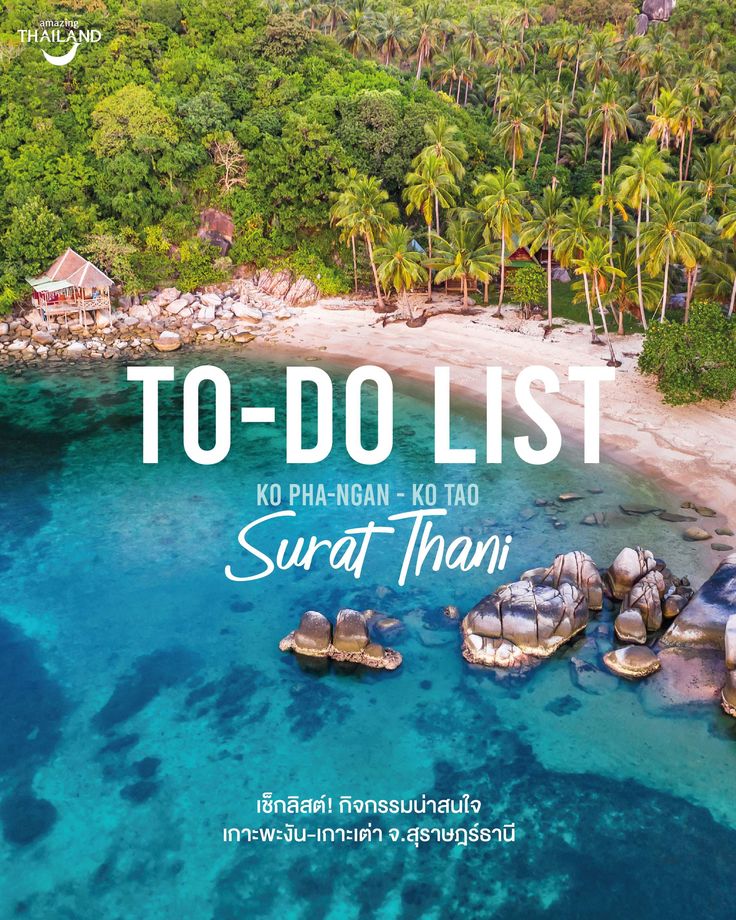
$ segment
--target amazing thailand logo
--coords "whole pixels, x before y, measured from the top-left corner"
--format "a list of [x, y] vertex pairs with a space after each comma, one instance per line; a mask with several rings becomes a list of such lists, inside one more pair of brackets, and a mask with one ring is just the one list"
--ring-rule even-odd
[[66, 66], [73, 61], [80, 46], [84, 44], [100, 42], [101, 38], [101, 30], [80, 28], [78, 20], [41, 20], [36, 28], [18, 30], [21, 43], [56, 46], [60, 52], [64, 48], [69, 49], [60, 53], [54, 53], [41, 48], [43, 56], [48, 63], [57, 66]]

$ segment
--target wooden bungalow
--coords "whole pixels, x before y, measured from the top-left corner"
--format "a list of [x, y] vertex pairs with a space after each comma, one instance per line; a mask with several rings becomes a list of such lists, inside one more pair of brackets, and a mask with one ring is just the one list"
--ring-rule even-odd
[[69, 248], [39, 277], [26, 279], [33, 289], [32, 299], [35, 307], [39, 309], [45, 321], [54, 318], [78, 315], [80, 323], [85, 323], [88, 314], [111, 313], [110, 291], [113, 281], [93, 264]]

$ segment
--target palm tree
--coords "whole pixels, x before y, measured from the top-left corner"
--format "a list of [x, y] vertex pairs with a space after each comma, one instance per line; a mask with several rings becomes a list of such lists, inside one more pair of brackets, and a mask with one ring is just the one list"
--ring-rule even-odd
[[515, 176], [517, 160], [523, 157], [525, 149], [533, 149], [535, 145], [537, 129], [533, 122], [533, 118], [528, 101], [529, 97], [523, 92], [518, 90], [511, 93], [505, 102], [502, 111], [496, 133], [511, 160], [511, 172]]
[[562, 106], [561, 105], [562, 100], [558, 84], [547, 79], [540, 88], [536, 102], [534, 113], [540, 129], [540, 137], [532, 174], [532, 178], [536, 177], [542, 147], [546, 136], [550, 129], [558, 125], [560, 120]]
[[389, 66], [396, 58], [400, 58], [406, 45], [407, 39], [406, 21], [404, 15], [398, 10], [390, 9], [378, 17], [377, 22], [378, 30], [376, 40], [376, 45], [383, 58], [383, 66]]
[[422, 2], [415, 11], [415, 50], [417, 61], [416, 81], [420, 78], [423, 66], [430, 60], [440, 41], [440, 22], [434, 4], [430, 2]]
[[[581, 258], [584, 252], [589, 246], [592, 240], [600, 236], [600, 231], [597, 225], [597, 215], [596, 208], [585, 198], [572, 199], [569, 211], [565, 211], [560, 215], [558, 228], [553, 237], [553, 244], [557, 259], [563, 267], [570, 268], [574, 266], [575, 260]], [[588, 308], [588, 315], [592, 341], [596, 342], [597, 338], [589, 296], [585, 298]]]
[[592, 34], [589, 41], [582, 54], [581, 61], [582, 68], [595, 87], [603, 77], [611, 77], [617, 60], [615, 32], [605, 28]]
[[436, 280], [439, 284], [449, 280], [458, 280], [462, 281], [463, 309], [467, 310], [469, 306], [468, 283], [472, 280], [479, 280], [486, 283], [499, 267], [492, 250], [483, 237], [483, 227], [481, 222], [471, 219], [466, 213], [450, 222], [445, 237], [435, 237], [435, 253], [431, 266], [437, 269]]
[[377, 264], [377, 270], [380, 281], [386, 291], [394, 290], [403, 302], [411, 316], [407, 294], [417, 285], [424, 282], [427, 272], [423, 264], [423, 256], [413, 245], [411, 232], [405, 226], [392, 226], [386, 232], [384, 242], [376, 249], [374, 254]]
[[357, 213], [354, 196], [354, 184], [360, 176], [356, 168], [351, 168], [346, 175], [340, 177], [337, 183], [337, 190], [332, 196], [334, 203], [330, 212], [330, 221], [333, 226], [338, 226], [340, 230], [340, 241], [351, 246], [352, 254], [354, 285], [354, 294], [358, 294], [358, 275], [356, 241], [360, 235], [357, 219]]
[[[724, 239], [728, 240], [732, 240], [736, 239], [736, 200], [732, 200], [726, 208], [718, 224], [718, 227]], [[728, 312], [729, 318], [733, 315], [736, 302], [736, 273], [735, 271]]]
[[573, 260], [576, 269], [576, 273], [582, 275], [589, 315], [592, 316], [591, 287], [594, 294], [609, 347], [611, 358], [609, 364], [618, 365], [611, 341], [602, 301], [601, 294], [608, 290], [612, 280], [619, 276], [619, 270], [610, 264], [606, 243], [602, 238], [598, 237], [591, 240], [580, 257]]
[[415, 168], [420, 160], [431, 154], [438, 156], [445, 164], [448, 170], [455, 179], [459, 181], [463, 178], [465, 171], [464, 162], [467, 158], [467, 150], [462, 140], [458, 139], [459, 131], [456, 125], [449, 122], [444, 116], [440, 116], [435, 122], [425, 124], [424, 131], [428, 143], [422, 150], [412, 163]]
[[614, 215], [617, 214], [624, 221], [628, 221], [628, 215], [621, 199], [615, 176], [607, 175], [594, 198], [593, 205], [599, 209], [599, 225], [605, 208], [608, 213], [608, 232], [609, 256], [612, 260], [613, 252], [614, 228]]
[[661, 305], [661, 320], [665, 318], [669, 289], [669, 275], [671, 264], [682, 264], [687, 271], [692, 272], [696, 270], [701, 258], [708, 254], [710, 249], [702, 240], [704, 226], [700, 220], [699, 206], [687, 192], [678, 189], [668, 188], [660, 196], [652, 210], [651, 219], [642, 230], [642, 241], [650, 273], [655, 275], [664, 270]]
[[328, 26], [328, 33], [331, 35], [335, 33], [340, 25], [345, 19], [347, 14], [341, 0], [328, 0], [324, 5], [324, 11], [325, 15], [323, 20]]
[[[454, 207], [458, 188], [445, 162], [433, 150], [426, 155], [419, 158], [415, 169], [407, 175], [404, 198], [407, 203], [406, 211], [409, 215], [416, 211], [422, 214], [427, 225], [429, 262], [432, 258], [432, 228], [433, 216], [435, 221], [435, 232], [440, 235], [440, 208]], [[432, 300], [432, 274], [430, 269], [428, 276], [428, 302]]]
[[[691, 159], [693, 138], [695, 130], [703, 127], [703, 115], [701, 99], [696, 93], [694, 87], [687, 81], [679, 86], [676, 97], [677, 105], [674, 117], [680, 149], [679, 164], [679, 178], [680, 186], [688, 177]], [[687, 158], [684, 162], [685, 143], [687, 138]]]
[[629, 206], [635, 209], [637, 214], [635, 239], [637, 272], [637, 283], [639, 294], [639, 306], [643, 327], [647, 330], [647, 323], [643, 291], [641, 245], [642, 210], [645, 204], [648, 216], [651, 200], [657, 198], [665, 178], [671, 170], [670, 166], [663, 158], [659, 152], [654, 141], [646, 141], [635, 146], [619, 167], [616, 174], [619, 182], [619, 195]]
[[607, 165], [609, 175], [611, 171], [612, 146], [615, 141], [626, 139], [632, 126], [632, 122], [627, 110], [620, 101], [622, 93], [617, 81], [605, 79], [600, 84], [594, 98], [593, 109], [588, 120], [587, 132], [590, 137], [600, 133], [602, 141], [601, 170], [601, 184], [603, 184]]
[[362, 54], [369, 54], [374, 50], [376, 34], [375, 26], [369, 14], [364, 9], [352, 8], [349, 12], [341, 28], [341, 42], [345, 48], [351, 52], [354, 56], [358, 57]]
[[696, 155], [694, 163], [694, 176], [692, 185], [698, 197], [702, 199], [704, 204], [704, 218], [714, 205], [723, 206], [732, 187], [728, 172], [730, 166], [733, 161], [734, 151], [731, 147], [711, 144]]
[[499, 167], [494, 172], [486, 174], [477, 182], [474, 190], [478, 208], [486, 224], [486, 240], [498, 239], [501, 243], [500, 279], [498, 309], [496, 315], [500, 316], [505, 288], [506, 250], [512, 243], [514, 234], [518, 233], [523, 222], [529, 218], [529, 213], [523, 203], [529, 194], [515, 177], [512, 170], [504, 170]]
[[547, 186], [544, 190], [541, 198], [534, 201], [530, 218], [524, 225], [521, 237], [522, 244], [528, 246], [531, 252], [535, 253], [545, 245], [547, 250], [547, 287], [548, 321], [547, 326], [551, 331], [553, 315], [552, 292], [552, 261], [553, 241], [560, 226], [560, 218], [568, 201], [558, 187]]
[[652, 126], [649, 132], [650, 137], [658, 139], [662, 150], [669, 150], [672, 137], [676, 130], [679, 105], [676, 97], [671, 90], [662, 90], [654, 104], [654, 111], [646, 117]]
[[383, 311], [385, 307], [374, 256], [374, 244], [384, 239], [389, 227], [398, 218], [398, 209], [389, 197], [378, 177], [357, 176], [352, 185], [344, 190], [333, 210], [333, 221], [344, 233], [364, 240], [374, 280], [379, 310]]
[[645, 311], [640, 307], [640, 298], [646, 308], [653, 308], [659, 300], [659, 288], [655, 281], [650, 279], [641, 279], [640, 267], [635, 244], [632, 240], [625, 240], [614, 250], [613, 265], [620, 272], [610, 294], [610, 302], [616, 306], [619, 318], [619, 334], [623, 334], [623, 317], [626, 312], [641, 320]]

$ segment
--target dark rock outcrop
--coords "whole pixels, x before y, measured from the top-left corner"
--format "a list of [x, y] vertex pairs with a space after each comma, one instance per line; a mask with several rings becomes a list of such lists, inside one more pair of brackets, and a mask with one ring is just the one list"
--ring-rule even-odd
[[736, 607], [736, 552], [724, 558], [714, 573], [703, 585], [679, 615], [662, 639], [664, 645], [724, 649], [726, 623]]
[[649, 20], [662, 21], [668, 21], [670, 18], [675, 8], [676, 0], [643, 0], [642, 13], [646, 15]]

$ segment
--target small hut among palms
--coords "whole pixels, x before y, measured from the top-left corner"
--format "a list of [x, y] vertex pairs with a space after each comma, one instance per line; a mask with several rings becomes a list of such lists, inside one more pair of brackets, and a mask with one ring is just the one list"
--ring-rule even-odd
[[92, 263], [85, 259], [69, 247], [40, 277], [26, 279], [33, 289], [32, 299], [35, 306], [40, 310], [45, 321], [55, 317], [68, 317], [77, 313], [80, 323], [85, 323], [86, 314], [111, 313], [110, 291], [113, 281]]

